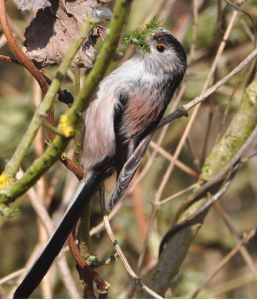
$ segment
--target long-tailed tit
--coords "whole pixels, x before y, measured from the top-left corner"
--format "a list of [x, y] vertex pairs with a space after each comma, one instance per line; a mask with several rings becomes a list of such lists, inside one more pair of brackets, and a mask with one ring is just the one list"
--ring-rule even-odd
[[107, 203], [107, 208], [112, 209], [122, 196], [138, 167], [146, 151], [153, 134], [165, 111], [172, 97], [182, 80], [186, 69], [186, 56], [183, 48], [175, 36], [167, 30], [161, 27], [157, 27], [152, 34], [147, 37], [144, 42], [149, 48], [149, 52], [143, 53], [141, 48], [137, 48], [133, 57], [124, 63], [101, 82], [92, 99], [86, 115], [82, 147], [81, 164], [86, 175], [79, 185], [63, 218], [50, 240], [15, 292], [14, 298], [28, 298], [45, 275], [64, 244], [86, 206], [103, 181], [117, 171], [117, 183]]

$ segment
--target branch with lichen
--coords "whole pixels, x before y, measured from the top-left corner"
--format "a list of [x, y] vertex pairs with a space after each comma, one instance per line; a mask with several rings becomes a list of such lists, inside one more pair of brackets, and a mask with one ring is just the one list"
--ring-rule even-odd
[[[7, 207], [3, 206], [4, 205], [8, 205], [28, 190], [59, 158], [67, 146], [72, 135], [81, 123], [82, 121], [82, 112], [88, 107], [91, 96], [97, 85], [104, 75], [107, 68], [116, 49], [123, 26], [125, 22], [126, 16], [132, 1], [133, 0], [118, 0], [115, 5], [113, 18], [110, 25], [110, 32], [105, 41], [101, 52], [92, 70], [88, 76], [76, 98], [72, 107], [62, 119], [62, 126], [58, 128], [67, 136], [56, 136], [53, 142], [42, 156], [34, 162], [30, 168], [25, 173], [22, 179], [13, 183], [9, 183], [7, 186], [3, 187], [0, 198], [0, 202], [3, 204], [0, 208], [0, 212]], [[61, 67], [64, 63], [63, 61], [44, 100], [44, 101], [37, 111], [37, 117], [45, 116], [50, 106], [64, 76], [63, 70]], [[18, 164], [13, 165], [6, 170], [13, 175], [15, 175], [14, 168], [18, 168]], [[85, 21], [84, 26], [89, 29], [89, 27], [93, 26], [92, 22]], [[35, 127], [39, 126], [39, 122], [31, 125], [36, 133]], [[65, 67], [67, 62], [65, 60]]]
[[257, 122], [257, 76], [254, 81], [247, 87], [244, 93], [242, 102], [239, 110], [227, 129], [223, 137], [216, 146], [215, 146], [205, 162], [200, 176], [200, 180], [208, 181], [221, 170], [227, 164], [240, 148], [242, 146], [253, 130]]
[[[227, 129], [219, 143], [213, 148], [211, 153], [207, 158], [202, 169], [199, 179], [199, 185], [197, 189], [200, 188], [200, 182], [205, 181], [209, 181], [215, 176], [222, 171], [225, 167], [237, 153], [245, 143], [253, 131], [257, 123], [257, 75], [253, 81], [245, 90], [240, 108]], [[207, 213], [207, 210], [196, 219], [185, 227], [171, 235], [169, 240], [161, 255], [160, 260], [151, 276], [149, 280], [149, 287], [153, 289], [161, 295], [165, 293], [167, 287], [172, 279], [177, 275], [189, 248], [202, 224]], [[180, 223], [195, 213], [204, 205], [208, 198], [202, 196], [199, 200], [195, 201], [192, 205], [188, 206], [187, 200], [182, 204], [174, 219], [175, 221], [173, 225]], [[157, 274], [161, 271], [168, 275], [160, 281], [155, 280]], [[222, 183], [221, 182], [215, 188], [216, 191]]]
[[23, 137], [15, 152], [10, 160], [7, 164], [5, 168], [4, 173], [8, 178], [13, 178], [17, 172], [28, 150], [35, 138], [37, 132], [42, 123], [41, 117], [46, 117], [56, 95], [62, 81], [72, 60], [79, 48], [83, 41], [87, 36], [94, 26], [98, 20], [90, 18], [87, 18], [84, 22], [74, 40], [69, 50], [66, 54], [58, 70], [46, 95], [41, 104], [36, 111], [31, 122], [27, 131]]
[[[82, 134], [82, 126], [79, 126], [81, 127], [77, 129], [75, 135], [74, 143], [72, 160], [74, 164], [79, 164], [79, 159], [81, 150]], [[80, 70], [77, 66], [75, 69], [75, 97], [76, 99], [78, 92], [79, 94], [80, 86]]]

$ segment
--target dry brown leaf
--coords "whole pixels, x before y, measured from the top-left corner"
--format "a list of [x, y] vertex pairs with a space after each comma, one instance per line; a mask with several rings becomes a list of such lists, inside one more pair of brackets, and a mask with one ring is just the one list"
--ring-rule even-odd
[[[89, 1], [78, 0], [74, 1], [56, 0], [52, 0], [52, 6], [38, 11], [35, 18], [26, 29], [24, 36], [25, 36], [24, 48], [23, 49], [26, 54], [34, 63], [39, 69], [43, 68], [49, 65], [59, 65], [70, 46], [83, 21], [88, 13], [92, 13], [95, 11], [95, 7], [89, 4]], [[99, 31], [94, 31], [82, 45], [73, 60], [72, 65], [74, 68], [77, 64], [81, 67], [89, 68], [92, 67], [92, 62], [94, 58], [94, 46], [100, 33]], [[98, 6], [100, 1], [96, 1]]]
[[97, 26], [94, 31], [93, 34], [94, 35], [99, 37], [100, 35], [103, 41], [106, 37], [106, 29], [102, 26]]
[[30, 10], [43, 9], [49, 6], [51, 6], [51, 2], [48, 0], [18, 0], [17, 2], [19, 9], [24, 11], [25, 10]]

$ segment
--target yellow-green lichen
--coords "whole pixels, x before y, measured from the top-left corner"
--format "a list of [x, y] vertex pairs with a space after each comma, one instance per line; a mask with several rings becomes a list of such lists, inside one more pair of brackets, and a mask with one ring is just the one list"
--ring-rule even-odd
[[66, 153], [64, 151], [61, 155], [61, 160], [65, 160], [67, 157]]
[[14, 207], [10, 207], [3, 204], [0, 204], [0, 214], [5, 217], [8, 218], [12, 218], [17, 215], [19, 214], [19, 212], [18, 208]]
[[16, 180], [13, 178], [11, 178], [5, 175], [7, 174], [3, 173], [0, 176], [0, 190], [2, 194], [3, 189], [9, 185], [10, 184], [14, 182]]
[[69, 124], [69, 120], [67, 115], [65, 115], [61, 117], [59, 123], [59, 127], [61, 131], [64, 135], [66, 138], [70, 137], [74, 135], [74, 128]]
[[257, 108], [257, 84], [256, 80], [252, 82], [247, 88], [245, 93], [246, 93], [249, 99], [249, 104], [256, 108]]

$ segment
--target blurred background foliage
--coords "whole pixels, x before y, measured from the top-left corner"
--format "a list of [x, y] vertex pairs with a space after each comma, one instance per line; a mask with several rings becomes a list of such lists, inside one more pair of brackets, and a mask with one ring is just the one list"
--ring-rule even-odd
[[[12, 155], [27, 127], [37, 104], [38, 94], [37, 84], [25, 69], [16, 65], [0, 61], [0, 167], [2, 171], [6, 162]], [[215, 208], [211, 208], [203, 225], [191, 247], [179, 274], [170, 285], [165, 297], [190, 297], [200, 285], [207, 275], [213, 272], [221, 260], [236, 244], [235, 240], [224, 223], [222, 218]], [[134, 193], [126, 199], [122, 208], [112, 221], [112, 227], [120, 244], [133, 268], [136, 269], [138, 257], [143, 249], [143, 241], [154, 195], [160, 184], [169, 162], [164, 156], [158, 154], [149, 170]], [[220, 30], [217, 25], [218, 11], [218, 0], [198, 0], [198, 24], [195, 53], [187, 81], [186, 89], [179, 106], [181, 106], [200, 94], [218, 47], [216, 36], [218, 31], [223, 35], [231, 16], [233, 8], [222, 0], [222, 25]], [[20, 208], [20, 215], [12, 219], [0, 218], [0, 278], [23, 267], [38, 241], [38, 225], [36, 216], [30, 204], [27, 196], [23, 195], [14, 204]], [[124, 31], [123, 37], [157, 13], [163, 21], [162, 25], [176, 34], [188, 54], [192, 45], [193, 5], [192, 0], [138, 0], [133, 3]], [[257, 187], [256, 180], [257, 158], [253, 157], [242, 166], [229, 189], [220, 201], [240, 236], [257, 226], [256, 214], [257, 208]], [[198, 296], [205, 298], [257, 298], [257, 289], [256, 280], [238, 252], [215, 277]], [[249, 17], [240, 11], [219, 62], [216, 76], [219, 80], [238, 65], [253, 49], [253, 25]], [[199, 173], [209, 113], [209, 98], [202, 105], [190, 132], [189, 141], [184, 147], [179, 157], [180, 161]], [[46, 178], [46, 190], [54, 178], [58, 179], [49, 208], [49, 211], [57, 225], [60, 211], [64, 210], [60, 204], [63, 200], [68, 201], [77, 185], [77, 179], [58, 162], [49, 171]], [[163, 236], [169, 228], [172, 218], [185, 196], [184, 194], [161, 206], [150, 239], [145, 266], [155, 262], [158, 256], [158, 247]], [[241, 72], [218, 90], [214, 100], [214, 115], [207, 150], [207, 155], [214, 145], [226, 105], [235, 85], [241, 76]], [[102, 267], [99, 271], [103, 278], [111, 284], [109, 298], [125, 297], [128, 288], [132, 281], [119, 260], [113, 265]], [[20, 46], [24, 39], [22, 34], [36, 12], [22, 12], [17, 10], [17, 4], [12, 0], [8, 0], [6, 4], [12, 27]], [[196, 182], [196, 178], [175, 167], [162, 195], [162, 200], [188, 187]], [[161, 146], [168, 152], [173, 154], [187, 123], [187, 119], [183, 118], [171, 123]], [[92, 251], [97, 254], [100, 260], [115, 252], [105, 232], [103, 231], [92, 237]], [[241, 101], [246, 82], [245, 78], [235, 93], [223, 131], [227, 128]], [[98, 225], [102, 220], [100, 207], [96, 195], [92, 202], [91, 227]], [[257, 258], [257, 238], [253, 237], [246, 246], [256, 266]], [[22, 163], [23, 170], [27, 169], [35, 158], [36, 140]], [[70, 69], [62, 88], [74, 93], [74, 70]], [[249, 0], [241, 7], [257, 20], [256, 0]], [[67, 298], [66, 292], [57, 276], [55, 280], [54, 298]], [[143, 206], [144, 220], [139, 224], [133, 199], [141, 199]], [[67, 107], [57, 100], [54, 102], [56, 122]], [[0, 287], [0, 294], [4, 298], [8, 296], [14, 281], [10, 281]], [[107, 74], [113, 70], [121, 63], [122, 57], [119, 49], [115, 59], [109, 68]], [[106, 199], [115, 184], [115, 175], [106, 181]], [[67, 251], [67, 256], [74, 278], [79, 282], [73, 259]], [[6, 43], [0, 50], [1, 54], [15, 57]], [[50, 67], [43, 72], [52, 79], [57, 67]], [[140, 168], [142, 169], [153, 150], [150, 146], [148, 152]], [[103, 41], [99, 39], [95, 49], [100, 50]], [[89, 71], [81, 70], [81, 81]], [[140, 288], [136, 289], [135, 299], [140, 297]], [[151, 269], [143, 275], [146, 283]], [[39, 288], [32, 296], [41, 297]], [[157, 140], [160, 132], [156, 131], [153, 140]], [[106, 6], [113, 9], [113, 1]], [[108, 27], [108, 21], [101, 25]], [[250, 151], [257, 147], [255, 143]]]

